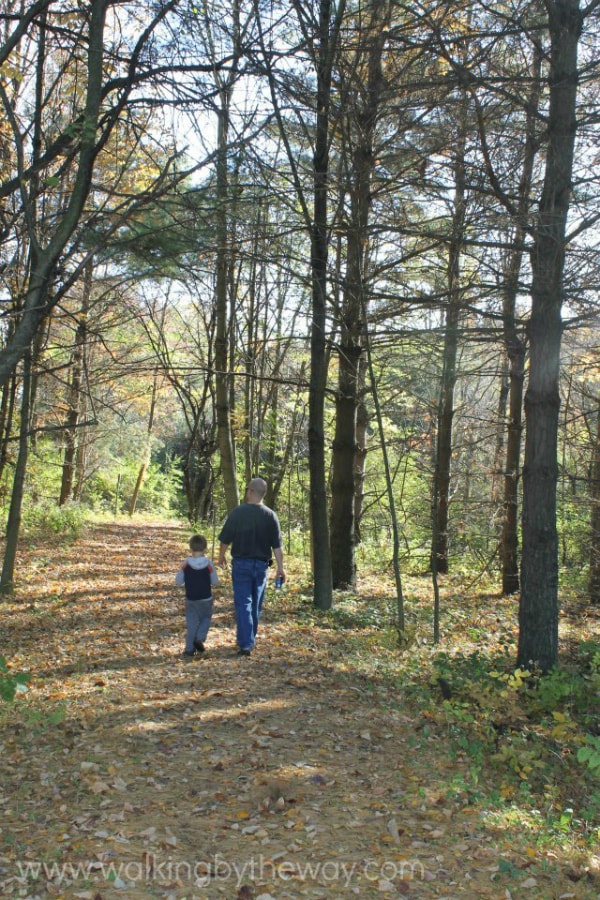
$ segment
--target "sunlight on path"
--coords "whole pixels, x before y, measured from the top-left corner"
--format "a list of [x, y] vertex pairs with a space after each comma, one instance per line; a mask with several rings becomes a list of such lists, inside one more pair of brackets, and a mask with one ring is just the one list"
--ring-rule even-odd
[[492, 837], [468, 805], [459, 783], [452, 780], [442, 746], [428, 737], [426, 721], [397, 705], [389, 687], [354, 673], [330, 632], [294, 627], [270, 591], [258, 648], [251, 659], [236, 658], [229, 581], [224, 576], [204, 659], [181, 661], [184, 627], [181, 596], [173, 584], [187, 534], [176, 527], [117, 525], [94, 528], [75, 548], [59, 546], [26, 562], [35, 568], [26, 604], [14, 605], [4, 635], [34, 679], [17, 728], [2, 727], [2, 779], [12, 789], [1, 799], [3, 812], [0, 880], [2, 896], [140, 900], [153, 897], [239, 900], [403, 896], [426, 898], [552, 896], [542, 885], [521, 883], [519, 895], [496, 883], [498, 852]]

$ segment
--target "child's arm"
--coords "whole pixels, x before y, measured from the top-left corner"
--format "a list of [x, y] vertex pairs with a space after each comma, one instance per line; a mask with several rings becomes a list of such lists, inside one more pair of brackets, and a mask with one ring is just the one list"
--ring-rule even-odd
[[180, 568], [175, 577], [175, 584], [181, 587], [185, 585], [184, 574], [184, 563]]
[[219, 584], [218, 574], [215, 565], [209, 560], [209, 569], [210, 573], [211, 585], [216, 586]]

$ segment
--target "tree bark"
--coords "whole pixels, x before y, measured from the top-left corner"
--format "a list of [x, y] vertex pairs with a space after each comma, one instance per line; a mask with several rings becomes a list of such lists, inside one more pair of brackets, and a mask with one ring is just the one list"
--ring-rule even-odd
[[227, 508], [230, 512], [240, 502], [237, 483], [235, 449], [231, 419], [232, 369], [229, 349], [231, 321], [229, 315], [228, 288], [231, 247], [228, 238], [228, 194], [227, 146], [229, 123], [229, 91], [221, 91], [221, 107], [219, 111], [217, 163], [217, 195], [216, 228], [217, 250], [215, 297], [216, 313], [215, 357], [215, 388], [217, 431], [221, 462], [221, 468]]
[[31, 410], [32, 364], [31, 353], [26, 352], [23, 361], [22, 397], [21, 402], [21, 418], [19, 436], [18, 452], [12, 488], [11, 500], [6, 529], [6, 540], [2, 571], [0, 577], [0, 595], [9, 595], [13, 593], [16, 558], [21, 525], [23, 501], [29, 449], [29, 441]]
[[65, 445], [59, 501], [60, 507], [72, 499], [75, 474], [75, 465], [77, 449], [77, 430], [81, 409], [81, 391], [85, 346], [87, 338], [87, 317], [90, 304], [93, 272], [93, 262], [89, 261], [84, 271], [82, 307], [79, 317], [75, 337], [75, 343], [71, 363], [71, 381], [69, 389], [68, 407], [65, 431]]
[[[361, 359], [364, 353], [365, 327], [363, 310], [368, 310], [366, 269], [372, 176], [374, 165], [374, 136], [381, 95], [384, 84], [381, 61], [386, 32], [384, 25], [388, 18], [387, 1], [375, 0], [369, 8], [369, 20], [361, 24], [361, 40], [356, 52], [356, 59], [349, 73], [347, 131], [350, 150], [350, 218], [347, 239], [347, 273], [345, 278], [340, 319], [340, 337], [335, 427], [332, 458], [331, 543], [333, 587], [354, 586], [356, 578], [355, 545], [355, 472], [357, 448], [357, 410], [361, 399], [359, 381]], [[361, 86], [366, 68], [366, 87]]]
[[518, 520], [518, 499], [521, 453], [523, 394], [525, 371], [525, 347], [523, 341], [517, 338], [509, 345], [509, 377], [510, 381], [504, 483], [504, 514], [501, 544], [502, 578], [502, 591], [504, 595], [517, 593], [519, 589]]
[[319, 7], [319, 49], [317, 71], [317, 111], [315, 144], [313, 160], [314, 204], [311, 238], [311, 296], [310, 353], [311, 365], [309, 389], [308, 435], [311, 531], [313, 552], [314, 590], [314, 604], [323, 611], [332, 607], [333, 597], [330, 538], [328, 520], [325, 463], [324, 414], [327, 373], [326, 333], [327, 329], [328, 189], [330, 106], [333, 48], [330, 35], [332, 21], [331, 0], [321, 0]]
[[17, 378], [14, 372], [9, 381], [2, 386], [2, 400], [0, 406], [0, 483], [2, 480], [9, 457], [9, 442], [12, 432], [16, 393], [17, 389]]
[[517, 664], [522, 667], [537, 665], [544, 673], [556, 665], [558, 658], [558, 548], [556, 510], [560, 351], [562, 334], [561, 311], [563, 296], [566, 226], [570, 203], [576, 123], [578, 73], [577, 56], [583, 17], [577, 0], [546, 0], [550, 41], [548, 138], [543, 188], [536, 223], [531, 257], [532, 277], [532, 307], [528, 330], [530, 345], [529, 381], [525, 399], [526, 433], [523, 479], [523, 490], [521, 588]]
[[504, 515], [501, 546], [502, 574], [502, 594], [513, 594], [519, 591], [518, 516], [522, 434], [523, 426], [523, 400], [526, 352], [524, 337], [516, 319], [516, 307], [524, 249], [531, 204], [531, 183], [538, 142], [537, 133], [541, 63], [541, 51], [536, 49], [532, 69], [532, 88], [528, 99], [526, 133], [521, 177], [519, 187], [517, 217], [513, 246], [508, 258], [504, 274], [503, 307], [503, 322], [504, 340], [509, 366], [509, 402], [505, 465], [504, 470]]
[[466, 106], [464, 101], [460, 112], [457, 133], [454, 168], [454, 205], [448, 254], [447, 275], [448, 297], [444, 335], [442, 376], [440, 386], [435, 472], [434, 499], [434, 514], [436, 521], [432, 543], [432, 558], [435, 554], [435, 573], [447, 573], [449, 568], [449, 515], [454, 407], [454, 400], [461, 306], [460, 266], [465, 219], [466, 201], [465, 149], [466, 145]]
[[591, 537], [590, 544], [590, 556], [588, 589], [591, 603], [600, 605], [600, 396], [597, 402], [598, 416], [595, 443], [593, 450], [591, 473], [591, 486], [590, 493], [591, 505], [590, 528]]
[[[215, 234], [217, 247], [215, 296], [216, 324], [214, 357], [215, 365], [215, 398], [218, 446], [220, 453], [221, 471], [227, 508], [230, 512], [239, 502], [235, 445], [232, 424], [232, 414], [235, 394], [234, 389], [232, 350], [235, 345], [233, 333], [233, 299], [230, 295], [233, 245], [230, 234], [231, 220], [232, 190], [229, 181], [229, 169], [230, 157], [229, 144], [231, 98], [238, 72], [239, 54], [239, 1], [235, 0], [231, 9], [233, 38], [232, 60], [228, 74], [224, 75], [215, 68], [218, 101], [217, 122], [216, 178], [216, 201]], [[207, 20], [206, 28], [209, 35], [211, 25]], [[213, 55], [212, 37], [208, 38]]]
[[366, 470], [368, 429], [370, 418], [365, 401], [365, 381], [367, 366], [366, 361], [363, 356], [359, 368], [359, 400], [357, 409], [356, 430], [356, 450], [354, 462], [354, 521], [355, 545], [361, 544], [362, 536], [361, 526], [364, 500], [364, 490]]
[[136, 510], [139, 496], [151, 459], [151, 446], [158, 392], [158, 372], [155, 370], [153, 377], [150, 403], [146, 433], [146, 438], [143, 453], [143, 458], [139, 468], [133, 492], [131, 498], [128, 511], [130, 516], [133, 516]]
[[503, 473], [506, 455], [506, 424], [508, 420], [507, 410], [508, 406], [510, 385], [509, 376], [509, 362], [507, 356], [502, 361], [498, 377], [499, 383], [497, 410], [497, 420], [491, 490], [491, 502], [494, 508], [500, 503], [502, 497], [504, 480]]

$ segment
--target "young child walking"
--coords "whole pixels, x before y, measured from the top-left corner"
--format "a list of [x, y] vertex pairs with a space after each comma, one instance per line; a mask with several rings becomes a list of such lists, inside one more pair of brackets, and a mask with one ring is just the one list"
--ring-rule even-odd
[[213, 607], [212, 587], [218, 585], [218, 576], [212, 561], [206, 557], [207, 542], [204, 536], [196, 534], [191, 537], [189, 543], [191, 554], [183, 563], [176, 575], [175, 581], [177, 585], [185, 587], [186, 642], [182, 657], [190, 660], [197, 654], [203, 653], [205, 649], [205, 642], [211, 622]]

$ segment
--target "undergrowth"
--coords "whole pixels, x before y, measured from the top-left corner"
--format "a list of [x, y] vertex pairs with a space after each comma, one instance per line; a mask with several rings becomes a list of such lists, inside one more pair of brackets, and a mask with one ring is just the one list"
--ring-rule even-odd
[[366, 684], [387, 684], [395, 708], [419, 709], [427, 737], [444, 741], [457, 768], [447, 791], [461, 793], [500, 826], [503, 820], [521, 818], [525, 831], [543, 846], [554, 846], [572, 842], [595, 843], [600, 840], [600, 642], [587, 634], [577, 615], [572, 616], [568, 652], [564, 652], [559, 667], [548, 674], [516, 668], [516, 619], [514, 602], [487, 593], [460, 598], [460, 608], [444, 618], [442, 642], [433, 644], [430, 605], [420, 598], [418, 584], [406, 607], [405, 647], [399, 647], [394, 600], [370, 585], [371, 591], [336, 593], [333, 609], [324, 612], [313, 609], [308, 592], [295, 597], [293, 616], [316, 627], [335, 631], [344, 641], [345, 664], [361, 671]]
[[30, 504], [25, 508], [23, 522], [23, 530], [25, 538], [35, 536], [36, 541], [55, 535], [65, 539], [74, 540], [81, 535], [83, 529], [89, 517], [88, 511], [79, 504], [74, 502], [59, 506], [53, 503], [40, 502], [36, 504]]
[[25, 672], [18, 672], [11, 671], [7, 660], [4, 656], [0, 656], [0, 701], [6, 703], [12, 703], [18, 693], [27, 690], [26, 685], [30, 678], [29, 674]]

